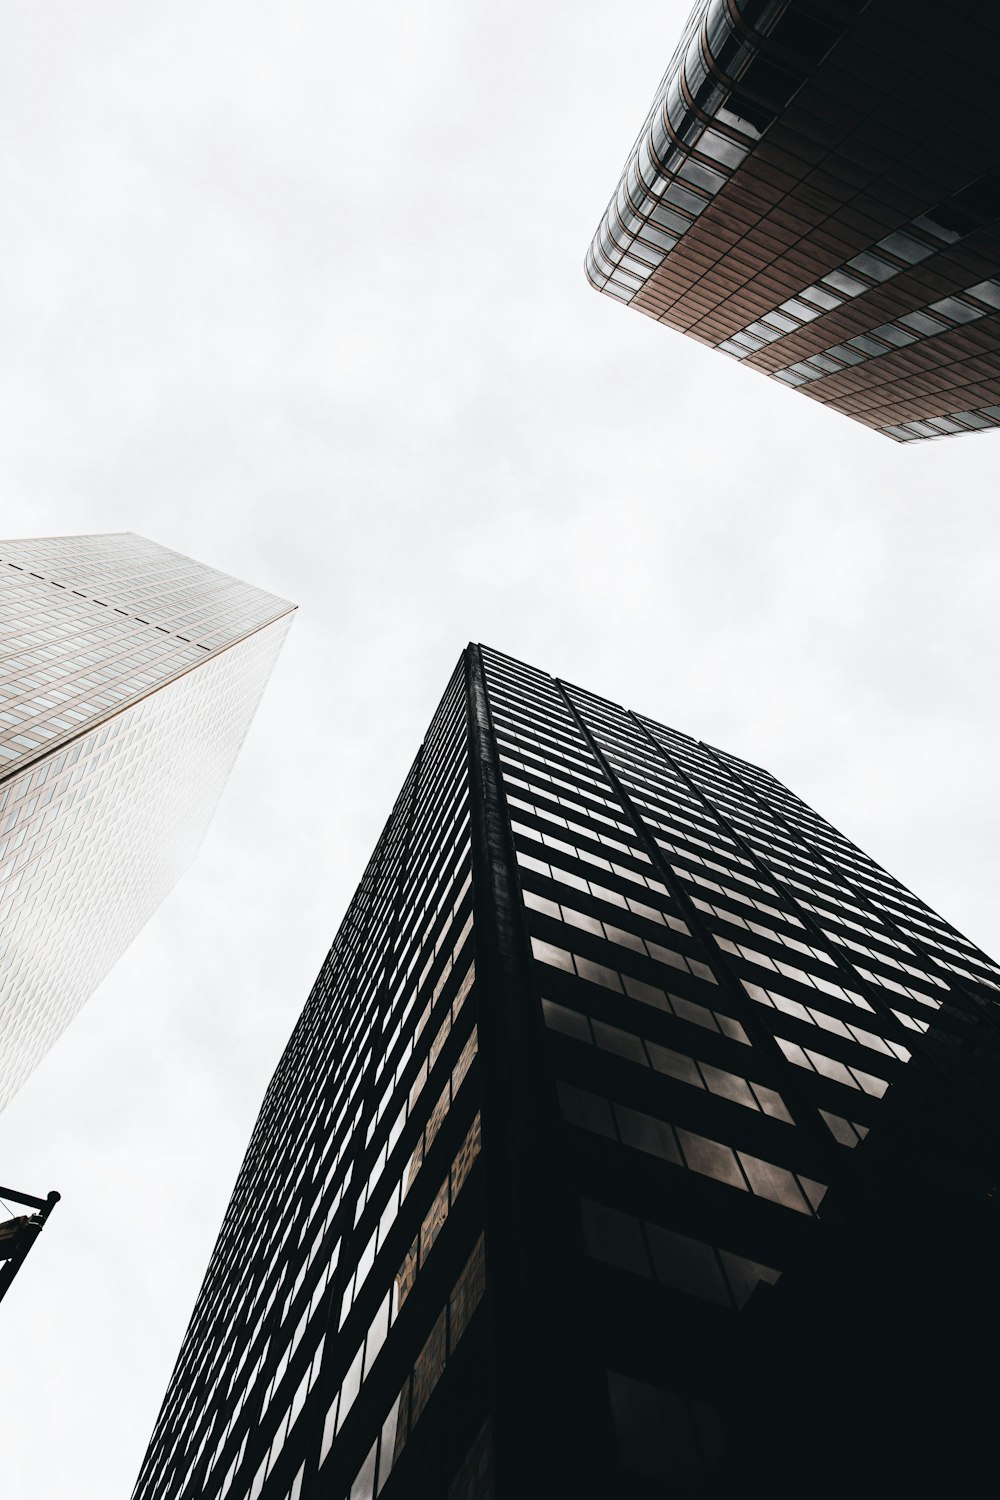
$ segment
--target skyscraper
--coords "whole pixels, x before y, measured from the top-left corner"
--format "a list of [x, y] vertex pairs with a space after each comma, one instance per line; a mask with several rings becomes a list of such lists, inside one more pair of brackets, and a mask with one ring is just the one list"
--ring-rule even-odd
[[898, 1485], [945, 1462], [956, 1494], [972, 1455], [991, 1452], [990, 1396], [974, 1353], [996, 1333], [996, 1150], [1000, 969], [764, 770], [480, 646], [464, 652], [269, 1087], [140, 1473], [136, 1500], [485, 1500], [492, 1496], [825, 1495], [828, 1479], [870, 1495], [882, 1470]]
[[987, 0], [697, 0], [588, 253], [585, 272], [595, 288], [902, 443], [1000, 425], [1000, 142], [993, 124], [1000, 14]]
[[0, 542], [0, 1023], [0, 1105], [19, 1086], [168, 893], [195, 855], [252, 718], [292, 617], [293, 605], [140, 537], [127, 533]]

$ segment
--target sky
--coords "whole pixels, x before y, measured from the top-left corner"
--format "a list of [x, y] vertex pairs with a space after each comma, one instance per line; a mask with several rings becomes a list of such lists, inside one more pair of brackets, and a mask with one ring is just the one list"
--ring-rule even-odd
[[986, 434], [901, 446], [591, 291], [582, 259], [680, 30], [687, 0], [537, 5], [526, 0], [413, 0], [405, 6], [217, 0], [139, 6], [122, 0], [46, 0], [8, 13], [0, 72], [0, 536], [133, 530], [297, 602], [300, 611], [198, 860], [0, 1119], [0, 1182], [64, 1196], [0, 1312], [3, 1500], [128, 1500], [264, 1089], [462, 647], [478, 639], [767, 767], [988, 952], [1000, 955], [995, 778], [1000, 435]]

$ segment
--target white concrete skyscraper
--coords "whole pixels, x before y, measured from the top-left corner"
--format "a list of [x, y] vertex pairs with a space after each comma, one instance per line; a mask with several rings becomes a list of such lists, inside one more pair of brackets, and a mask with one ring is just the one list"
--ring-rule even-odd
[[196, 854], [295, 612], [290, 603], [131, 533], [0, 541], [0, 1106], [9, 1099], [162, 901]]

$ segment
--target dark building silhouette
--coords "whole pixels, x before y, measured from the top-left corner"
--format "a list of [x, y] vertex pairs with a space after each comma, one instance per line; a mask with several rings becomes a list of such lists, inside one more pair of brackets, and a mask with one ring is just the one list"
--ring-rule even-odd
[[997, 1011], [1000, 971], [979, 951], [765, 771], [482, 647], [464, 652], [267, 1093], [136, 1487], [139, 1500], [484, 1500], [488, 1497], [877, 1494], [881, 1491], [963, 1494], [992, 1443], [992, 1385], [981, 1365], [995, 1338]]
[[[4, 1298], [61, 1195], [53, 1190], [43, 1199], [4, 1187], [0, 1187], [0, 1202], [5, 1214], [0, 1220], [0, 1302]], [[16, 1213], [14, 1207], [32, 1210], [28, 1213]]]
[[1000, 10], [986, 0], [698, 0], [586, 258], [587, 277], [596, 288], [900, 442], [994, 427], [1000, 423], [1000, 145], [993, 112], [1000, 81]]

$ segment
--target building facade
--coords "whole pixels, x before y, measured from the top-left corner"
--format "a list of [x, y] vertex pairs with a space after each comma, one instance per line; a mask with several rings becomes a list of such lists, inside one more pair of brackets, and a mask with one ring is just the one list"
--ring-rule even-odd
[[242, 743], [291, 620], [291, 604], [131, 533], [0, 541], [0, 1105], [11, 1096], [155, 910], [194, 857]]
[[1000, 14], [987, 0], [698, 0], [586, 257], [586, 274], [595, 288], [901, 443], [985, 429], [1000, 425], [1000, 143], [992, 121]]
[[964, 1467], [991, 1451], [990, 1393], [974, 1351], [994, 1337], [1000, 969], [767, 772], [488, 649], [465, 650], [267, 1092], [139, 1477], [135, 1500], [472, 1500], [543, 1495], [648, 1496], [864, 1493], [941, 1473], [962, 1494]]

